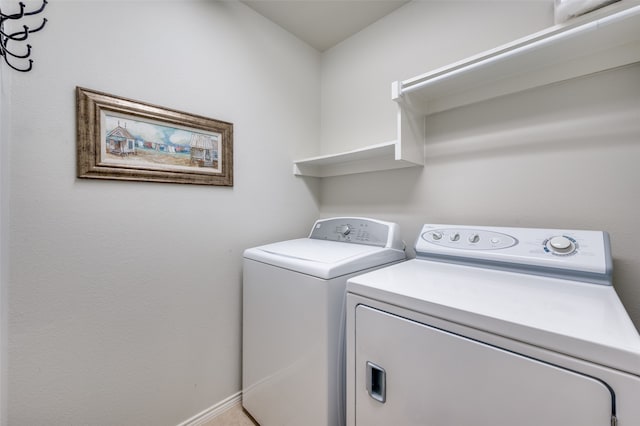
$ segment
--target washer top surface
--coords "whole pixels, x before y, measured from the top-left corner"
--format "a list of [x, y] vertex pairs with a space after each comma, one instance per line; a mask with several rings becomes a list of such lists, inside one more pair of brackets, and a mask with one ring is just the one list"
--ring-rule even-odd
[[396, 224], [361, 218], [334, 218], [316, 221], [309, 237], [278, 242], [248, 249], [244, 253], [244, 258], [268, 264], [324, 279], [330, 279], [405, 259], [404, 245], [399, 238]]
[[532, 272], [525, 267], [522, 271], [490, 268], [488, 263], [462, 265], [458, 254], [455, 263], [427, 258], [418, 258], [349, 279], [347, 285], [348, 292], [496, 334], [621, 370], [640, 375], [640, 337], [612, 286], [547, 275], [538, 267]]

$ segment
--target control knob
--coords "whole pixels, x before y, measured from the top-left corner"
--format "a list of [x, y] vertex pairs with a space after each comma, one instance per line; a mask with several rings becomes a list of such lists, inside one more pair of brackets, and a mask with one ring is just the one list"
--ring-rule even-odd
[[575, 251], [575, 246], [574, 242], [570, 239], [564, 236], [554, 236], [548, 240], [547, 245], [548, 249], [554, 253], [561, 254], [569, 254]]
[[442, 232], [439, 232], [435, 231], [437, 232], [432, 232], [432, 234], [431, 235], [434, 240], [441, 240], [442, 236], [443, 236]]
[[340, 227], [339, 228], [339, 233], [343, 235], [343, 236], [347, 236], [351, 231], [350, 227], [348, 225], [344, 225]]
[[477, 233], [473, 233], [468, 237], [468, 241], [471, 243], [478, 243], [480, 239], [480, 237]]

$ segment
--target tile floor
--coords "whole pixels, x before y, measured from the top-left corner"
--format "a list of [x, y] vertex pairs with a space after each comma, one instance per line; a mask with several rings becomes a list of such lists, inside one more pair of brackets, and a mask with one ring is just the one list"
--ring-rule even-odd
[[260, 426], [255, 421], [244, 412], [240, 403], [238, 403], [214, 419], [202, 425], [203, 426]]

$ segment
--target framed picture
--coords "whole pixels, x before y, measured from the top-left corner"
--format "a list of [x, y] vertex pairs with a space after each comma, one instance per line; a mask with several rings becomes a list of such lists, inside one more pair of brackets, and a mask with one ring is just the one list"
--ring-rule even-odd
[[83, 88], [76, 87], [77, 113], [77, 172], [79, 178], [86, 178], [233, 186], [233, 124], [226, 122], [170, 109]]

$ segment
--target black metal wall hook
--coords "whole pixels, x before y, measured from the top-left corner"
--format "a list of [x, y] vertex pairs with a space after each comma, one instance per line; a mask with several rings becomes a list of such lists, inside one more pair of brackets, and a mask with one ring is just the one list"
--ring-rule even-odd
[[[27, 40], [30, 34], [37, 32], [43, 29], [48, 19], [43, 18], [41, 24], [36, 28], [30, 28], [26, 25], [22, 25], [22, 30], [14, 32], [9, 34], [5, 32], [4, 27], [5, 22], [11, 20], [17, 20], [27, 16], [36, 15], [42, 12], [48, 3], [48, 0], [42, 0], [42, 4], [39, 9], [30, 11], [25, 11], [26, 5], [22, 2], [19, 3], [20, 9], [19, 13], [9, 14], [5, 14], [0, 11], [0, 56], [2, 56], [6, 64], [15, 70], [22, 72], [27, 72], [32, 69], [33, 59], [28, 59], [31, 53], [31, 45], [27, 44], [22, 53], [18, 53], [8, 47], [9, 42], [19, 42]], [[24, 60], [28, 60], [28, 64], [26, 68], [17, 66], [11, 63], [10, 58], [14, 58], [22, 61], [24, 66]]]

